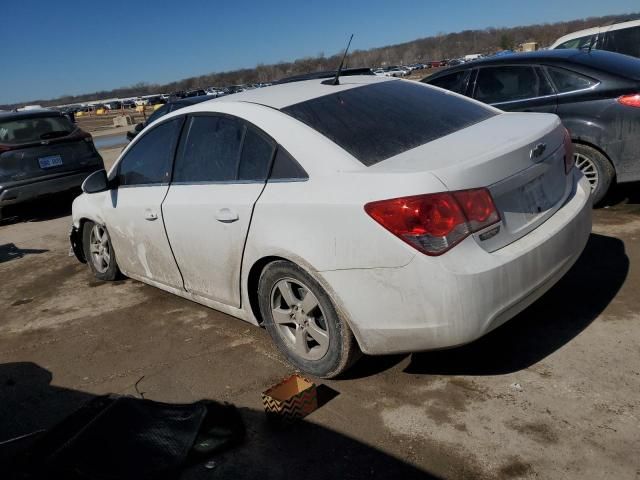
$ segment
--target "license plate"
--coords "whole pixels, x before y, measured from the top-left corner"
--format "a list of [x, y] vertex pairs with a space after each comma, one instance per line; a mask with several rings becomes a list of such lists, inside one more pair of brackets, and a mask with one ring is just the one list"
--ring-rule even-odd
[[544, 177], [539, 177], [525, 185], [522, 189], [522, 197], [524, 204], [522, 206], [523, 212], [528, 219], [531, 219], [537, 216], [541, 213], [549, 208], [549, 199], [547, 196], [543, 185]]
[[44, 157], [39, 158], [39, 164], [42, 169], [46, 169], [59, 166], [63, 164], [62, 157], [59, 155], [50, 156]]

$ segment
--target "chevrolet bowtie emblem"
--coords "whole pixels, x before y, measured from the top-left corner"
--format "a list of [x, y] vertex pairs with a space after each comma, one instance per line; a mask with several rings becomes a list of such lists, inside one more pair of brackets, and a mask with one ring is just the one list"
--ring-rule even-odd
[[543, 154], [546, 149], [546, 144], [542, 143], [538, 143], [530, 152], [530, 158], [532, 159], [540, 157]]

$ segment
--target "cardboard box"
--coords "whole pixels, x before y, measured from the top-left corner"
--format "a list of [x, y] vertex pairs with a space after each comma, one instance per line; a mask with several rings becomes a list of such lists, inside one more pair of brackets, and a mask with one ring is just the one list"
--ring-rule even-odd
[[293, 374], [285, 379], [281, 382], [262, 393], [262, 397], [265, 410], [272, 418], [278, 418], [284, 420], [293, 420], [304, 417], [317, 409], [317, 392], [316, 385], [307, 379], [297, 374]]

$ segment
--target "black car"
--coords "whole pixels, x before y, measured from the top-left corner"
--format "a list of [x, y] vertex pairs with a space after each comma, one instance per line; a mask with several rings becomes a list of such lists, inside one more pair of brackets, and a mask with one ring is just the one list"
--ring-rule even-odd
[[574, 49], [520, 53], [479, 60], [444, 70], [422, 80], [423, 82], [463, 94], [506, 111], [544, 112], [557, 114], [570, 133], [574, 146], [574, 156], [576, 164], [591, 182], [595, 204], [602, 200], [614, 180], [620, 183], [640, 180], [640, 107], [640, 59], [612, 52]]
[[190, 97], [168, 102], [156, 110], [147, 118], [146, 122], [139, 123], [135, 126], [134, 130], [128, 131], [126, 135], [129, 141], [136, 137], [139, 132], [147, 125], [161, 117], [175, 110], [191, 105], [215, 98], [215, 97], [206, 95], [202, 96]]
[[0, 219], [2, 209], [7, 206], [24, 202], [44, 195], [77, 189], [88, 175], [104, 168], [103, 160], [94, 145], [90, 134], [80, 129], [59, 111], [41, 109], [18, 112], [0, 112]]

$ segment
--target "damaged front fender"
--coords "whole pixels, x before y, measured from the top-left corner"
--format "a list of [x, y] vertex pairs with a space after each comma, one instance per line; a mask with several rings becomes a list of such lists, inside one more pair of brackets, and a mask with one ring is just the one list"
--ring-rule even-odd
[[86, 259], [84, 253], [82, 241], [82, 233], [80, 229], [75, 227], [75, 225], [72, 225], [69, 235], [70, 245], [71, 243], [69, 255], [70, 257], [73, 253], [80, 263], [86, 263]]

